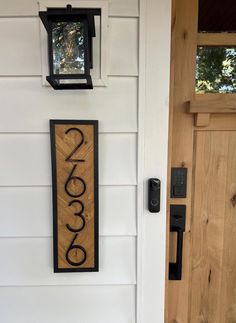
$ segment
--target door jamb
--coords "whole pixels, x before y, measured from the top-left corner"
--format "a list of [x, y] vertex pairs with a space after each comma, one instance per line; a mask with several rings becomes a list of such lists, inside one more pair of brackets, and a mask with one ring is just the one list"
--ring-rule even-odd
[[[168, 129], [169, 107], [169, 91], [170, 57], [171, 17], [171, 0], [140, 0], [139, 49], [139, 89], [138, 104], [139, 108], [138, 117], [138, 181], [137, 204], [138, 229], [137, 248], [137, 299], [136, 306], [137, 323], [157, 322], [160, 323], [164, 322], [165, 265], [166, 257], [165, 244], [166, 246], [166, 194], [167, 172]], [[147, 199], [147, 179], [151, 177], [158, 177], [161, 181], [161, 212], [154, 214], [148, 212], [146, 203]]]

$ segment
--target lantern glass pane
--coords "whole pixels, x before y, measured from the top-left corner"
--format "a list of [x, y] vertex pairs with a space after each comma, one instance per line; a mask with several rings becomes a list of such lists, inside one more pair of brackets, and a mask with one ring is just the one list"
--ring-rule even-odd
[[53, 54], [53, 70], [54, 74], [85, 74], [85, 62], [84, 58], [85, 52], [84, 47], [84, 26], [83, 22], [52, 22], [52, 32]]

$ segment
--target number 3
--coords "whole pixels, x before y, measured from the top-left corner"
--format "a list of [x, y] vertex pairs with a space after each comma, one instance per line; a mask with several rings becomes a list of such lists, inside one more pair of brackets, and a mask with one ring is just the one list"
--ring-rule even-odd
[[71, 205], [76, 203], [80, 204], [81, 208], [82, 209], [78, 212], [75, 212], [74, 215], [80, 217], [82, 221], [82, 224], [80, 228], [76, 229], [72, 228], [69, 224], [66, 224], [66, 228], [67, 227], [69, 231], [74, 232], [74, 233], [82, 231], [85, 226], [85, 219], [83, 215], [82, 214], [84, 210], [84, 206], [82, 202], [78, 200], [72, 200], [69, 204], [70, 207]]

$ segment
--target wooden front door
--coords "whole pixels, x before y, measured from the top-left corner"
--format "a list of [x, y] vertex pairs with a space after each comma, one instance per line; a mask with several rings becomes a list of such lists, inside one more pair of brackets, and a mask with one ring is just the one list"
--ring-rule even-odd
[[194, 163], [195, 161], [192, 221], [191, 227], [192, 235], [191, 243], [192, 245], [190, 271], [190, 289], [189, 298], [190, 302], [189, 321], [195, 323], [199, 322], [230, 323], [236, 322], [236, 254], [235, 250], [236, 242], [236, 210], [235, 206], [236, 200], [236, 131], [223, 131], [216, 130], [212, 131], [196, 131], [195, 138], [195, 151]]
[[[186, 222], [183, 242], [182, 275], [181, 280], [169, 280], [168, 268], [170, 262], [175, 262], [176, 236], [168, 231], [167, 238], [166, 313], [165, 323], [236, 323], [236, 172], [236, 98], [234, 82], [214, 89], [212, 84], [206, 89], [203, 83], [203, 90], [196, 89], [196, 69], [196, 55], [201, 55], [197, 49], [212, 49], [212, 54], [217, 49], [236, 47], [236, 36], [235, 32], [225, 33], [213, 32], [209, 33], [199, 31], [198, 16], [198, 0], [179, 0], [173, 1], [172, 24], [172, 34], [171, 117], [169, 153], [169, 193], [171, 189], [171, 167], [186, 167], [188, 170], [186, 198], [169, 198], [168, 207], [170, 211], [170, 205], [186, 205]], [[168, 229], [170, 219], [168, 214], [167, 225]], [[222, 66], [227, 63], [223, 61]]]

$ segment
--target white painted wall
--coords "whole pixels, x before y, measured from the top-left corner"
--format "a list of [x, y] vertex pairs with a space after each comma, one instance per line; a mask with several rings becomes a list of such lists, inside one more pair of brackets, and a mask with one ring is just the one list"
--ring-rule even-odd
[[[165, 206], [169, 72], [170, 14], [170, 0], [139, 0], [112, 0], [109, 4], [109, 26], [110, 34], [108, 68], [108, 87], [97, 87], [92, 91], [55, 91], [48, 87], [42, 87], [41, 78], [40, 38], [37, 0], [9, 0], [0, 2], [0, 147], [0, 253], [1, 257], [0, 276], [0, 323], [162, 323], [164, 303], [165, 225]], [[48, 120], [53, 119], [99, 119], [100, 128], [99, 140], [100, 202], [100, 273], [79, 273], [54, 274], [52, 259], [52, 219], [49, 127]], [[157, 215], [150, 215], [146, 210], [145, 180], [153, 175], [162, 179], [162, 212]]]

